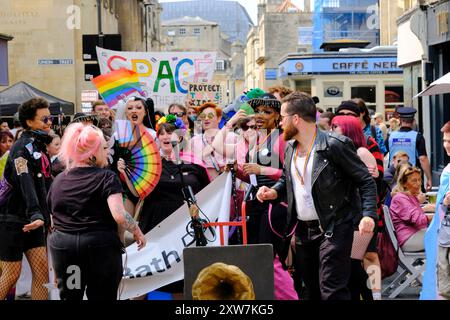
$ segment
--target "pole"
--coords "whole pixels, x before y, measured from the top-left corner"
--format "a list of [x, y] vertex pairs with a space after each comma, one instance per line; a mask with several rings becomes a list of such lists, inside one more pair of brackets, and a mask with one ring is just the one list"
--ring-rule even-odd
[[97, 6], [98, 24], [98, 29], [99, 43], [99, 47], [103, 48], [104, 46], [104, 36], [102, 30], [102, 19], [101, 4], [101, 0], [97, 0]]

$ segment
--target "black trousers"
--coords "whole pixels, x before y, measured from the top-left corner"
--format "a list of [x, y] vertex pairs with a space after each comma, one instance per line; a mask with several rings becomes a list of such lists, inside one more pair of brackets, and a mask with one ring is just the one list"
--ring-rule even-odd
[[122, 257], [122, 245], [117, 233], [113, 231], [95, 231], [73, 234], [56, 231], [51, 233], [49, 242], [61, 300], [82, 300], [85, 292], [89, 300], [117, 300], [117, 292], [123, 274]]
[[272, 227], [277, 233], [282, 234], [284, 225], [285, 224], [287, 211], [286, 207], [276, 204], [272, 206], [272, 210], [270, 215], [271, 219], [272, 228], [270, 227], [269, 220], [269, 202], [260, 203], [257, 199], [247, 202], [247, 240], [248, 244], [272, 244], [274, 253], [274, 255], [278, 253], [282, 245], [282, 238], [274, 233]]
[[326, 238], [320, 229], [318, 223], [309, 225], [299, 220], [296, 231], [296, 244], [295, 269], [303, 280], [305, 284], [307, 293], [307, 299], [312, 300], [351, 300], [350, 292], [347, 286], [349, 281], [351, 266], [351, 260], [350, 258], [353, 239], [353, 226], [352, 219], [348, 221], [338, 221], [334, 228], [333, 236], [330, 238]]

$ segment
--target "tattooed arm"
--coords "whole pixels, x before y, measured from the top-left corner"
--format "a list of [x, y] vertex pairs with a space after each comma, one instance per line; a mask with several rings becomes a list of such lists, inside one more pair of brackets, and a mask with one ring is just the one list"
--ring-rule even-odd
[[146, 244], [146, 240], [136, 221], [133, 218], [125, 209], [123, 203], [122, 194], [118, 193], [109, 196], [107, 200], [109, 208], [115, 221], [116, 221], [122, 234], [123, 231], [126, 230], [133, 234], [134, 239], [138, 246], [138, 250], [142, 249]]

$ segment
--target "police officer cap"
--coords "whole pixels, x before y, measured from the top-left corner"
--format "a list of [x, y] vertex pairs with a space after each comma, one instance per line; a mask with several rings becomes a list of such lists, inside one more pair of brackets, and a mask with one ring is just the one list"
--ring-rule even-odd
[[408, 119], [412, 119], [417, 111], [417, 110], [411, 107], [400, 107], [396, 110], [400, 117], [401, 118]]

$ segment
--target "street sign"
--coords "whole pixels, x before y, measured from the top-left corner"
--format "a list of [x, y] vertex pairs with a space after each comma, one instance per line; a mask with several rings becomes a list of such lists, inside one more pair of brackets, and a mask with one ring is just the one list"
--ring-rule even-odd
[[39, 59], [38, 61], [38, 65], [73, 65], [73, 59]]

